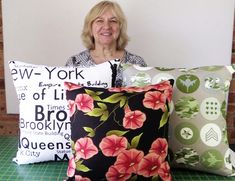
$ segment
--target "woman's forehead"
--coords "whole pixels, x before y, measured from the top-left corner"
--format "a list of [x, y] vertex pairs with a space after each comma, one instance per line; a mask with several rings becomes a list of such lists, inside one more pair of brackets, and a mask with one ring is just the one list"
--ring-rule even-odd
[[105, 14], [107, 13], [111, 13], [113, 17], [118, 17], [116, 12], [115, 11], [112, 7], [106, 7], [101, 11], [100, 12], [97, 16], [98, 17], [96, 18], [101, 17]]

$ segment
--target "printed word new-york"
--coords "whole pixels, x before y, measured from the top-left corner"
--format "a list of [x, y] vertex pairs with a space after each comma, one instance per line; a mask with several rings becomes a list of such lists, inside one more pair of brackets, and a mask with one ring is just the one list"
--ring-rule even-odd
[[[76, 68], [70, 69], [64, 70], [66, 69], [61, 69], [57, 67], [53, 67], [49, 68], [50, 67], [45, 67], [46, 72], [46, 76], [45, 78], [49, 79], [58, 78], [62, 80], [74, 78], [75, 79], [84, 79], [83, 70]], [[22, 80], [27, 79], [36, 78], [34, 77], [42, 76], [42, 72], [45, 77], [45, 72], [40, 70], [41, 71], [37, 71], [37, 68], [20, 68], [18, 69], [13, 69], [10, 71], [14, 81], [16, 81], [18, 79], [22, 79]]]

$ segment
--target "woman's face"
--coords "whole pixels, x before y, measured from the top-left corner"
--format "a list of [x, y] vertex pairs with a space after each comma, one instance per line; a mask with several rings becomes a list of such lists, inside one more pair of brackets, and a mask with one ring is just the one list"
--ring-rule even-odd
[[93, 21], [91, 31], [92, 29], [92, 34], [94, 38], [95, 42], [95, 46], [106, 46], [110, 47], [114, 46], [116, 47], [118, 36], [119, 38], [120, 31], [120, 27], [119, 22], [117, 17], [113, 12], [112, 10], [107, 10], [105, 11]]

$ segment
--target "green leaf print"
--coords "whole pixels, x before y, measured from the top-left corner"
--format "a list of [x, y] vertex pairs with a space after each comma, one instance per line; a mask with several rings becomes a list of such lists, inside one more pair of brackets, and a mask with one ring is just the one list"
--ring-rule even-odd
[[109, 116], [109, 112], [107, 111], [108, 110], [104, 111], [100, 119], [100, 121], [106, 121], [107, 120]]
[[74, 146], [75, 144], [73, 140], [71, 140], [70, 142], [71, 144], [72, 152], [74, 155], [75, 151]]
[[164, 126], [167, 122], [169, 117], [169, 112], [167, 109], [162, 116], [161, 121], [160, 119], [159, 129]]
[[87, 113], [86, 114], [90, 116], [99, 117], [103, 114], [104, 110], [100, 108], [94, 108], [93, 110]]
[[121, 96], [120, 99], [120, 106], [121, 108], [126, 104], [127, 100], [128, 99], [124, 96]]
[[80, 163], [78, 165], [76, 162], [76, 170], [84, 172], [89, 172], [90, 170], [88, 167]]
[[88, 136], [90, 137], [94, 137], [95, 136], [95, 132], [94, 129], [93, 129], [89, 127], [83, 127], [84, 130], [89, 133]]
[[104, 99], [103, 98], [103, 102], [114, 103], [116, 103], [122, 100], [124, 96], [123, 97], [123, 93], [116, 93], [112, 95]]
[[122, 136], [126, 134], [126, 133], [130, 131], [126, 131], [114, 130], [110, 130], [112, 131], [108, 131], [106, 134], [106, 136], [114, 135], [118, 136]]
[[99, 103], [98, 101], [97, 105], [103, 110], [107, 110], [107, 105], [103, 103]]
[[95, 92], [91, 90], [85, 89], [85, 92], [89, 95], [96, 101], [101, 101], [100, 97], [98, 96], [100, 95], [104, 92]]
[[133, 148], [137, 148], [138, 145], [141, 137], [143, 133], [139, 134], [139, 135], [134, 137], [131, 141], [131, 143], [130, 147]]
[[86, 114], [90, 116], [99, 117], [101, 117], [100, 121], [101, 119], [101, 121], [105, 121], [107, 120], [109, 115], [109, 111], [107, 109], [107, 105], [103, 103], [98, 103], [96, 104], [100, 107], [99, 108], [95, 108], [91, 111], [87, 113]]

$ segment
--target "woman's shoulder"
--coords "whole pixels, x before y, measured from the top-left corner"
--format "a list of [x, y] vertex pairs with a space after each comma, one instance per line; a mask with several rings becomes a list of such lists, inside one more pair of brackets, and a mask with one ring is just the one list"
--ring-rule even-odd
[[81, 52], [70, 57], [69, 58], [66, 63], [66, 66], [85, 66], [89, 65], [89, 62], [91, 62], [90, 57], [90, 55], [89, 50], [85, 50]]
[[142, 66], [146, 66], [147, 65], [143, 58], [140, 56], [132, 53], [126, 50], [125, 51], [125, 58], [124, 63], [137, 64], [138, 64]]

